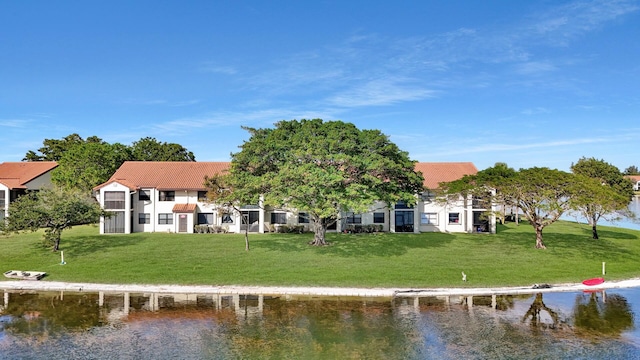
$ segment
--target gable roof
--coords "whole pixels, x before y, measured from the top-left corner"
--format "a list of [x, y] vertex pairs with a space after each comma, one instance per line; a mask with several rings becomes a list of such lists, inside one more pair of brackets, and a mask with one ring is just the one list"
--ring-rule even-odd
[[[121, 166], [107, 182], [96, 187], [96, 190], [115, 182], [122, 184], [133, 190], [144, 188], [155, 188], [161, 190], [205, 190], [203, 183], [204, 177], [226, 172], [230, 166], [230, 162], [163, 162], [141, 161], [129, 161], [122, 164]], [[465, 175], [472, 175], [479, 172], [472, 162], [420, 162], [415, 165], [416, 170], [422, 172], [424, 179], [424, 186], [429, 189], [437, 189], [439, 183], [460, 179]]]
[[636, 182], [640, 181], [640, 175], [625, 175], [625, 177], [631, 180], [631, 181]]
[[128, 187], [132, 190], [143, 188], [155, 188], [161, 190], [205, 190], [204, 183], [205, 176], [212, 176], [226, 171], [230, 167], [230, 162], [190, 162], [168, 161], [161, 162], [149, 161], [127, 161], [122, 164], [106, 183], [97, 186], [93, 189], [99, 189], [113, 182], [117, 182]]
[[439, 182], [447, 182], [457, 180], [461, 178], [465, 175], [472, 175], [477, 173], [478, 171], [474, 164], [470, 162], [420, 162], [415, 165], [416, 171], [420, 171], [424, 178], [424, 186], [428, 189], [435, 189], [439, 188]]
[[1, 183], [11, 189], [26, 189], [26, 184], [44, 174], [54, 169], [58, 164], [52, 161], [35, 161], [31, 162], [8, 162], [0, 163], [0, 183]]

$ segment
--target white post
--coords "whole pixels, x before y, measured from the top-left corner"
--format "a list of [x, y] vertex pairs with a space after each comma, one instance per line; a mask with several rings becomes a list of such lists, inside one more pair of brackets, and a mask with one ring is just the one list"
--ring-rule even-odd
[[602, 262], [602, 275], [605, 275], [606, 273], [605, 267], [606, 263], [604, 262]]
[[67, 263], [64, 260], [64, 253], [65, 252], [61, 251], [61, 261], [60, 265], [64, 265]]

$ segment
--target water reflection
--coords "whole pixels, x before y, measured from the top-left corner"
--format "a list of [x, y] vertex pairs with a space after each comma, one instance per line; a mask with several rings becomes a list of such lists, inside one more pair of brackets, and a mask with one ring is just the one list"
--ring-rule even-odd
[[[546, 328], [548, 327], [554, 329], [558, 327], [560, 323], [560, 316], [558, 312], [546, 306], [543, 300], [543, 293], [537, 293], [534, 300], [531, 305], [529, 309], [522, 319], [522, 322], [527, 322], [528, 320], [532, 329], [537, 330], [541, 328]], [[545, 323], [544, 318], [545, 313], [552, 320], [551, 324]]]
[[577, 295], [574, 313], [574, 323], [580, 334], [596, 336], [619, 336], [622, 332], [633, 328], [634, 324], [634, 316], [630, 306], [626, 298], [618, 294], [614, 294], [607, 296], [604, 291], [600, 297], [596, 292]]
[[527, 295], [462, 296], [367, 298], [274, 297], [244, 294], [220, 295], [182, 294], [5, 292], [0, 308], [0, 359], [106, 358], [253, 359], [362, 359], [553, 358], [640, 358], [640, 342], [634, 315], [640, 308], [640, 288], [603, 293], [551, 293]]

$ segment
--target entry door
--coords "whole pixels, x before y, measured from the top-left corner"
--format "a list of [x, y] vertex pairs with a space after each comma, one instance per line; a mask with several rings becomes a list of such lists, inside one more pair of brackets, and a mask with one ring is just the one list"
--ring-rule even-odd
[[395, 232], [414, 232], [414, 211], [401, 211], [395, 210]]
[[179, 214], [179, 227], [178, 231], [182, 233], [183, 232], [187, 232], [187, 228], [188, 224], [187, 214]]
[[246, 211], [242, 211], [242, 223], [241, 230], [245, 230], [247, 225], [248, 227], [249, 225], [249, 231], [252, 232], [257, 232], [259, 228], [259, 211], [252, 211], [244, 210]]

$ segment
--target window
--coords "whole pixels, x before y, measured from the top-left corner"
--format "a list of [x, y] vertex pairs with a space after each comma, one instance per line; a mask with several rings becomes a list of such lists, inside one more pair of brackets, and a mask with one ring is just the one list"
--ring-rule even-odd
[[207, 201], [207, 191], [198, 191], [197, 194], [198, 201], [203, 202]]
[[233, 224], [234, 222], [233, 217], [228, 213], [224, 213], [222, 216], [222, 223], [229, 223]]
[[198, 225], [213, 225], [213, 213], [199, 213], [198, 216]]
[[413, 206], [410, 206], [405, 203], [406, 202], [401, 201], [397, 203], [396, 202], [395, 209], [413, 209]]
[[148, 213], [139, 213], [138, 225], [139, 224], [150, 224], [150, 214]]
[[309, 215], [305, 212], [299, 212], [298, 217], [298, 223], [301, 224], [309, 223], [310, 222], [309, 217]]
[[104, 209], [125, 209], [125, 193], [121, 192], [105, 191], [104, 196]]
[[286, 214], [287, 213], [271, 213], [271, 223], [274, 224], [285, 224], [287, 223]]
[[171, 213], [162, 213], [158, 214], [158, 224], [163, 225], [169, 225], [173, 224], [173, 214]]
[[433, 202], [435, 195], [434, 193], [428, 190], [420, 194], [420, 199], [424, 202]]
[[151, 200], [150, 191], [151, 190], [140, 190], [138, 194], [138, 200], [141, 201], [147, 201]]
[[159, 201], [175, 201], [175, 191], [160, 191], [159, 196]]
[[384, 224], [385, 222], [385, 213], [383, 212], [377, 212], [373, 213], [373, 220], [374, 224]]
[[459, 224], [460, 222], [460, 220], [459, 213], [449, 213], [449, 223], [452, 224]]
[[105, 217], [104, 222], [104, 232], [109, 234], [112, 233], [125, 233], [125, 211], [117, 211], [115, 212], [111, 212], [111, 216]]
[[4, 209], [6, 202], [5, 202], [6, 197], [6, 193], [3, 189], [3, 191], [0, 191], [0, 208]]
[[362, 222], [361, 214], [355, 214], [351, 212], [348, 212], [346, 216], [346, 223], [349, 224], [361, 224]]
[[438, 225], [438, 218], [436, 213], [421, 213], [421, 224], [424, 225]]

